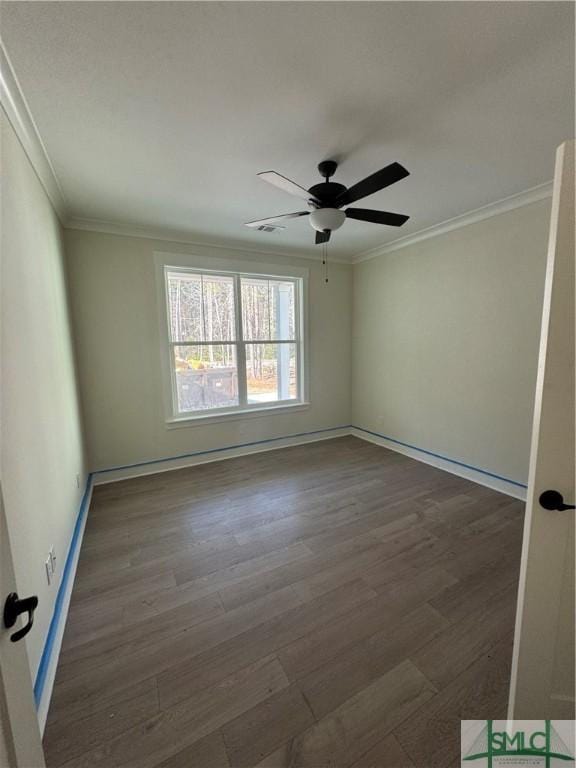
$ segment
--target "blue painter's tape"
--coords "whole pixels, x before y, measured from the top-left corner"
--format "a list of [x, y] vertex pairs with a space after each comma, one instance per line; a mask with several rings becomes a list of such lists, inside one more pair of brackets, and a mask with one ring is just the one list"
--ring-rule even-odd
[[86, 485], [80, 505], [62, 575], [62, 577], [56, 598], [54, 609], [38, 669], [34, 686], [34, 696], [37, 709], [41, 701], [49, 665], [58, 628], [60, 622], [64, 599], [74, 560], [80, 541], [80, 532], [88, 510], [88, 501], [92, 480], [92, 474], [88, 474]]
[[335, 427], [299, 433], [239, 444], [218, 448], [209, 449], [170, 457], [151, 460], [97, 470], [92, 473], [94, 475], [117, 471], [127, 469], [138, 468], [138, 467], [190, 458], [197, 456], [212, 454], [243, 448], [301, 437], [311, 435], [330, 432], [345, 429], [350, 429], [352, 425], [344, 425]]
[[474, 471], [522, 488], [526, 489], [527, 485], [510, 479], [491, 472], [445, 456], [418, 447], [391, 437], [374, 432], [360, 427], [352, 426], [352, 428], [403, 446], [451, 463]]
[[375, 436], [448, 462], [503, 481], [522, 488], [527, 488], [527, 485], [510, 479], [491, 472], [422, 448], [379, 433], [349, 424], [330, 428], [299, 433], [240, 444], [177, 455], [172, 457], [162, 458], [123, 465], [97, 470], [92, 473], [94, 475], [151, 465], [222, 452], [306, 436], [352, 428]]

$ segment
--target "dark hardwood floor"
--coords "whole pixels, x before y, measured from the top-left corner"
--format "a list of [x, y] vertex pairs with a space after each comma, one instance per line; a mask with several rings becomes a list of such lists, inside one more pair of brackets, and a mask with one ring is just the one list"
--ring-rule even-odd
[[459, 764], [460, 719], [505, 718], [524, 507], [522, 502], [350, 436], [101, 486], [94, 490], [44, 741], [48, 767], [269, 768], [337, 766], [359, 768], [429, 768]]

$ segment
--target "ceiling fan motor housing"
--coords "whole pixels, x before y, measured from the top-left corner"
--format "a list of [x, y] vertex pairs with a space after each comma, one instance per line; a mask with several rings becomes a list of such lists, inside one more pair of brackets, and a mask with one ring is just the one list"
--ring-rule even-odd
[[334, 182], [326, 182], [317, 184], [310, 187], [308, 191], [316, 198], [320, 200], [323, 205], [338, 207], [337, 200], [347, 189], [344, 185]]
[[329, 181], [330, 177], [334, 175], [338, 166], [337, 162], [332, 160], [326, 160], [319, 163], [318, 168], [320, 175], [324, 177], [326, 181], [312, 186], [308, 190], [317, 200], [321, 201], [321, 204], [315, 203], [313, 207], [331, 207], [335, 208], [340, 207], [337, 201], [347, 189], [344, 185], [334, 182]]

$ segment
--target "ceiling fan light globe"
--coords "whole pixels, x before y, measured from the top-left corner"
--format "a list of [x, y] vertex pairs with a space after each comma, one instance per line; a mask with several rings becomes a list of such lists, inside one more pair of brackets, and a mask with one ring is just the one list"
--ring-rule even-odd
[[345, 212], [335, 208], [320, 208], [311, 212], [309, 216], [309, 221], [312, 227], [319, 232], [323, 232], [327, 230], [333, 231], [341, 227], [346, 218]]

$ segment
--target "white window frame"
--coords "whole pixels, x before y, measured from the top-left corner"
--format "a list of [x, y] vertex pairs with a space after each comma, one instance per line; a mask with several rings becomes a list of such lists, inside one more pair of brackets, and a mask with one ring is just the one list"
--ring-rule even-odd
[[[308, 273], [306, 269], [238, 260], [208, 258], [196, 255], [155, 253], [158, 300], [160, 315], [160, 342], [165, 420], [168, 428], [219, 421], [250, 418], [303, 409], [309, 407], [308, 392], [309, 373], [308, 366], [307, 305]], [[178, 411], [177, 387], [173, 359], [173, 346], [187, 346], [186, 343], [172, 341], [169, 321], [167, 272], [225, 275], [234, 277], [234, 293], [236, 320], [236, 340], [212, 343], [230, 344], [235, 347], [237, 354], [238, 385], [239, 405], [226, 408], [217, 408], [201, 411]], [[241, 277], [261, 279], [278, 279], [292, 282], [295, 287], [294, 294], [295, 338], [291, 340], [244, 340], [242, 333]], [[245, 346], [251, 343], [291, 343], [296, 345], [297, 381], [297, 398], [267, 403], [248, 404], [244, 373], [246, 369]], [[212, 342], [190, 342], [190, 345], [201, 346]]]

